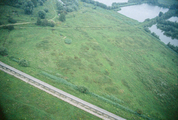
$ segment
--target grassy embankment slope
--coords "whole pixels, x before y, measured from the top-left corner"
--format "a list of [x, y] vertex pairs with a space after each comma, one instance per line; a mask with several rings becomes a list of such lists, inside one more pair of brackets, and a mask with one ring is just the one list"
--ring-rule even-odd
[[[44, 81], [56, 87], [94, 104], [127, 119], [143, 119], [137, 115], [130, 113], [90, 95], [80, 93], [77, 91], [49, 78], [42, 75], [41, 72], [45, 71], [55, 76], [62, 77], [72, 84], [84, 86], [88, 88], [90, 92], [94, 93], [111, 100], [135, 111], [142, 111], [142, 114], [149, 117], [157, 119], [165, 119], [178, 117], [176, 115], [176, 110], [178, 103], [176, 102], [178, 90], [177, 89], [178, 71], [177, 67], [178, 63], [178, 56], [170, 51], [155, 38], [144, 32], [143, 30], [136, 27], [139, 23], [115, 12], [106, 10], [99, 8], [93, 10], [91, 5], [80, 3], [80, 9], [76, 12], [68, 13], [66, 17], [66, 22], [62, 23], [57, 20], [57, 24], [54, 28], [48, 27], [40, 27], [32, 24], [21, 26], [15, 26], [15, 30], [9, 32], [4, 29], [0, 29], [1, 33], [1, 39], [0, 44], [7, 48], [9, 51], [9, 57], [13, 56], [17, 59], [25, 59], [30, 61], [30, 67], [25, 68], [19, 66], [16, 62], [12, 61], [7, 57], [0, 57], [0, 60], [12, 66]], [[24, 87], [24, 92], [22, 96], [15, 96], [12, 91], [4, 89], [9, 84], [6, 84], [8, 77], [13, 80], [14, 78], [6, 75], [1, 71], [2, 80], [4, 84], [1, 84], [2, 92], [6, 99], [14, 98], [18, 100], [22, 99], [22, 103], [27, 100], [32, 101], [36, 99], [40, 99], [43, 103], [45, 99], [56, 99], [51, 96], [37, 90], [41, 94], [45, 94], [43, 99], [34, 97], [36, 93], [31, 92], [32, 96], [28, 98], [23, 97], [27, 94], [27, 90], [36, 90], [36, 88]], [[37, 11], [31, 16], [23, 15], [23, 11], [18, 9], [21, 13], [20, 17], [16, 16], [19, 21], [17, 22], [35, 21]], [[36, 106], [36, 103], [30, 102], [28, 104], [42, 110], [43, 115], [51, 116], [52, 115], [57, 119], [59, 116], [47, 110], [43, 109], [44, 106]], [[21, 86], [29, 86], [24, 83], [16, 80], [11, 88], [19, 93], [18, 83]], [[49, 8], [48, 18], [53, 18], [55, 15], [52, 7], [49, 1], [46, 2]], [[63, 42], [65, 38], [72, 39], [72, 44], [68, 45]], [[47, 102], [52, 110], [55, 106], [50, 104], [54, 102]], [[64, 109], [68, 105], [58, 104]], [[66, 111], [60, 110], [61, 115]], [[17, 108], [11, 106], [12, 111]], [[73, 117], [77, 120], [76, 113]], [[1, 8], [7, 9], [7, 5]], [[9, 11], [16, 8], [8, 8]], [[24, 105], [20, 104], [15, 107]], [[71, 106], [71, 108], [79, 110]], [[64, 113], [64, 117], [68, 117]], [[85, 118], [89, 118], [86, 114]], [[83, 116], [82, 112], [80, 115]]]
[[2, 109], [5, 115], [6, 119], [13, 120], [18, 120], [20, 119], [29, 120], [33, 119], [38, 120], [58, 120], [62, 119], [65, 120], [78, 119], [76, 120], [84, 119], [88, 120], [93, 119], [100, 119], [96, 117], [67, 103], [63, 101], [44, 92], [19, 80], [1, 71], [0, 72], [1, 77], [0, 84], [0, 92], [1, 90], [0, 96], [2, 105]]

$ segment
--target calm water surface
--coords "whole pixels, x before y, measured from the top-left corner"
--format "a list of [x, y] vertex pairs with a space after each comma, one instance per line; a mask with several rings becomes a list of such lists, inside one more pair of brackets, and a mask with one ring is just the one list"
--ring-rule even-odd
[[151, 32], [153, 32], [157, 34], [159, 36], [160, 40], [166, 44], [170, 43], [169, 42], [173, 45], [178, 46], [178, 40], [176, 39], [171, 39], [171, 37], [168, 37], [165, 35], [163, 33], [160, 29], [158, 29], [156, 25], [153, 25], [153, 26], [149, 28]]
[[156, 6], [154, 6], [146, 4], [142, 4], [140, 5], [136, 5], [132, 6], [122, 7], [120, 11], [117, 11], [120, 13], [128, 17], [136, 20], [140, 22], [143, 22], [145, 19], [150, 18], [150, 19], [155, 17], [158, 16], [159, 12], [163, 12], [164, 13], [168, 11], [168, 9], [167, 8], [163, 8]]
[[94, 1], [98, 1], [98, 2], [106, 4], [107, 6], [111, 6], [113, 2], [119, 3], [120, 1], [120, 3], [123, 2], [128, 2], [128, 0], [96, 0]]
[[169, 21], [174, 22], [178, 22], [178, 17], [170, 17], [172, 18], [168, 19]]

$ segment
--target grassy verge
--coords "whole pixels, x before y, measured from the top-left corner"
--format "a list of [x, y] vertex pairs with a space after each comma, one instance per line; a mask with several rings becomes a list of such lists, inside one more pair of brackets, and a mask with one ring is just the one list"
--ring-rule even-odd
[[65, 119], [63, 120], [71, 119], [76, 120], [85, 119], [89, 120], [94, 119], [100, 119], [96, 117], [67, 103], [44, 92], [28, 84], [5, 73], [1, 71], [0, 72], [1, 77], [0, 86], [0, 92], [1, 90], [0, 96], [1, 100], [0, 101], [0, 105], [1, 105], [6, 118], [7, 119], [24, 119], [31, 120], [29, 119], [48, 120], [54, 120]]

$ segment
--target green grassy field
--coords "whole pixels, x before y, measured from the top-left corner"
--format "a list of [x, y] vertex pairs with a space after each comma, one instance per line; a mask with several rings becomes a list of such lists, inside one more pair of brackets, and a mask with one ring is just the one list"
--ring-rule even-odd
[[6, 116], [6, 119], [10, 120], [14, 119], [18, 120], [21, 119], [28, 120], [32, 119], [51, 120], [57, 120], [62, 119], [67, 120], [71, 119], [76, 120], [86, 119], [89, 120], [94, 119], [98, 119], [98, 118], [71, 105], [48, 94], [28, 84], [5, 73], [1, 71], [0, 72], [1, 77], [0, 86], [1, 93], [0, 94], [0, 98], [4, 98], [0, 100], [0, 101], [3, 107], [3, 111]]
[[[146, 119], [146, 117], [156, 119], [174, 119], [178, 118], [177, 113], [176, 115], [178, 105], [177, 100], [178, 86], [177, 88], [178, 80], [178, 56], [170, 50], [158, 40], [147, 33], [141, 28], [136, 27], [139, 23], [116, 12], [105, 10], [100, 8], [92, 9], [92, 5], [87, 4], [83, 5], [80, 1], [80, 10], [67, 14], [66, 18], [66, 22], [62, 23], [55, 19], [57, 25], [53, 28], [49, 27], [41, 27], [34, 24], [15, 26], [15, 30], [9, 32], [5, 29], [0, 29], [0, 45], [4, 45], [9, 51], [9, 55], [4, 57], [0, 56], [0, 60], [20, 70], [69, 93], [98, 106], [127, 119]], [[11, 79], [13, 86], [11, 91], [6, 92], [6, 90], [2, 89], [4, 99], [9, 99], [11, 104], [17, 102], [17, 106], [21, 106], [28, 104], [24, 101], [39, 99], [39, 101], [46, 102], [32, 94], [32, 96], [24, 99], [22, 97], [26, 95], [28, 90], [36, 91], [40, 94], [44, 94], [44, 99], [58, 101], [58, 99], [36, 89], [20, 81], [1, 72], [2, 83], [0, 88], [6, 88], [8, 86], [7, 79]], [[127, 108], [124, 110], [112, 104], [89, 94], [83, 94], [42, 74], [43, 71], [55, 76], [64, 78], [69, 83], [79, 86], [84, 86], [88, 88], [90, 92]], [[69, 113], [64, 114], [66, 112], [56, 108], [56, 111], [63, 115], [64, 119], [68, 119], [67, 117], [71, 116], [71, 119], [80, 119], [76, 116], [80, 113], [82, 119], [86, 119], [94, 116], [88, 115], [84, 115], [85, 113], [59, 100], [58, 106], [62, 106], [63, 109], [67, 110], [66, 106], [72, 109]], [[35, 116], [47, 116], [56, 119], [61, 117], [54, 113], [50, 114], [50, 110], [56, 107], [52, 101], [48, 111], [43, 109], [44, 106], [36, 106], [37, 103], [30, 103], [31, 108], [29, 108]], [[32, 16], [23, 15], [23, 10], [18, 9], [21, 13], [20, 17], [14, 16], [20, 22], [35, 22], [37, 10], [45, 8], [46, 7], [36, 8]], [[47, 1], [45, 6], [49, 8], [48, 19], [53, 19], [56, 15], [53, 8], [55, 8], [53, 1]], [[18, 60], [25, 59], [30, 62], [30, 67], [22, 67], [8, 58], [13, 57]], [[5, 14], [11, 14], [11, 9], [15, 9], [8, 6], [1, 6], [1, 12], [4, 8], [9, 10], [3, 13], [2, 21], [6, 22]], [[140, 110], [145, 117], [142, 117], [127, 110], [128, 109], [134, 111]], [[63, 41], [67, 38], [72, 39], [72, 43], [69, 45]], [[20, 96], [14, 96], [13, 94], [21, 92], [25, 92]], [[19, 86], [27, 86], [22, 89], [18, 88], [18, 84], [22, 84]], [[40, 110], [39, 115], [34, 111]], [[21, 108], [17, 113], [21, 114]], [[29, 113], [22, 113], [26, 115], [27, 117]], [[14, 112], [12, 110], [10, 114], [14, 114]], [[12, 100], [17, 98], [17, 101]], [[78, 111], [75, 113], [72, 111]]]

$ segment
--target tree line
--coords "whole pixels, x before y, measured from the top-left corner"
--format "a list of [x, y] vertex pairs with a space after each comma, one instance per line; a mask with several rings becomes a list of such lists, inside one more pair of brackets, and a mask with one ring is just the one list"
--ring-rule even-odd
[[170, 42], [167, 44], [167, 46], [177, 53], [178, 53], [178, 46], [171, 45]]
[[114, 4], [111, 5], [113, 6], [108, 6], [104, 4], [97, 1], [91, 0], [80, 0], [83, 2], [90, 3], [88, 4], [93, 4], [95, 6], [101, 7], [101, 8], [110, 10], [114, 9], [118, 9], [120, 7], [118, 5]]

